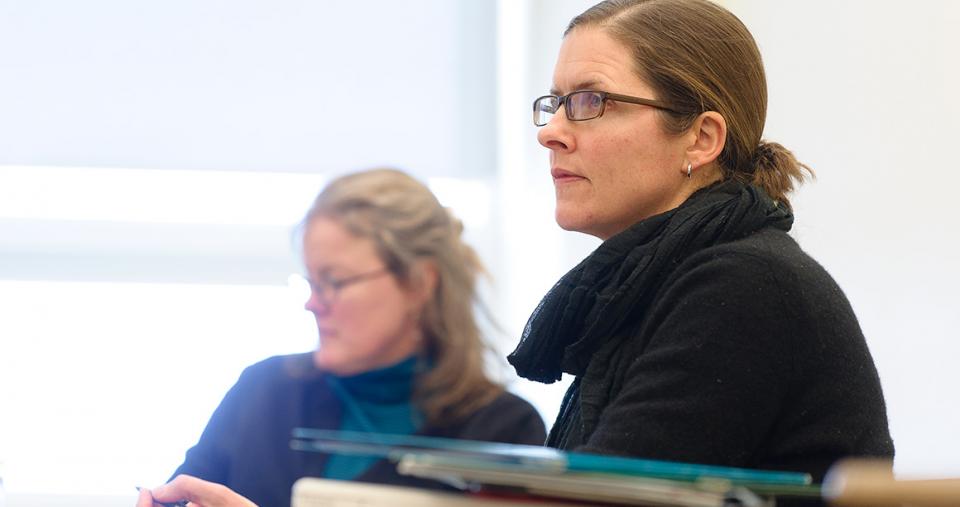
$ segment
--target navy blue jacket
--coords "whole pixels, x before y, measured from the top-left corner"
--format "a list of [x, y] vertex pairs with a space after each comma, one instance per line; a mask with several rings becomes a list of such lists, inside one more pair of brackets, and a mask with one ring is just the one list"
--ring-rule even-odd
[[[187, 452], [185, 461], [173, 475], [187, 474], [225, 485], [262, 507], [286, 507], [290, 505], [292, 484], [304, 476], [322, 477], [328, 455], [290, 450], [291, 430], [297, 426], [339, 430], [342, 406], [320, 373], [313, 367], [310, 353], [269, 358], [247, 368], [213, 414], [198, 443]], [[545, 429], [541, 417], [528, 402], [506, 391], [464, 421], [446, 426], [427, 426], [417, 434], [441, 437], [523, 444], [542, 445], [545, 439]], [[359, 477], [359, 481], [387, 484], [442, 488], [440, 484], [397, 474], [392, 463], [381, 460]]]

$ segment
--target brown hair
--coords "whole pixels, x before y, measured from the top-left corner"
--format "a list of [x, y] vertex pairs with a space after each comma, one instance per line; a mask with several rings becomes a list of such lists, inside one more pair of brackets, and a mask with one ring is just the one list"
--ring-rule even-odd
[[304, 226], [317, 216], [333, 219], [355, 235], [372, 240], [382, 260], [402, 284], [416, 283], [415, 262], [423, 260], [431, 262], [437, 271], [437, 285], [421, 316], [421, 323], [431, 368], [416, 381], [415, 401], [430, 423], [442, 424], [465, 417], [486, 404], [502, 392], [503, 388], [488, 378], [484, 370], [484, 355], [487, 347], [481, 336], [473, 311], [478, 298], [476, 287], [477, 275], [485, 270], [473, 249], [461, 240], [462, 223], [444, 208], [426, 186], [404, 172], [392, 169], [374, 169], [342, 176], [329, 183], [318, 196], [303, 221]]
[[633, 51], [638, 75], [652, 87], [660, 100], [668, 103], [681, 113], [660, 112], [667, 131], [680, 133], [689, 128], [700, 114], [706, 111], [714, 111], [722, 115], [727, 124], [726, 144], [718, 159], [724, 179], [734, 179], [754, 184], [765, 190], [772, 198], [789, 206], [786, 194], [814, 172], [780, 144], [761, 140], [766, 115], [767, 99], [766, 81], [760, 52], [752, 36], [742, 22], [727, 10], [707, 0], [606, 0], [592, 7], [572, 20], [564, 35], [579, 26], [598, 26]]

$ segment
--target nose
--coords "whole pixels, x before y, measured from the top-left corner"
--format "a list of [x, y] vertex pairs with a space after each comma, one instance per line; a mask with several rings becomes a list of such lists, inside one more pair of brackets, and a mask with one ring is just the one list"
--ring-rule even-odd
[[311, 290], [309, 298], [306, 301], [303, 308], [317, 316], [321, 316], [329, 314], [331, 305], [322, 299], [320, 295], [317, 291]]
[[540, 127], [537, 137], [539, 143], [550, 150], [562, 152], [572, 151], [575, 147], [575, 141], [570, 128], [570, 122], [566, 117], [565, 110], [561, 110], [566, 106], [561, 106], [545, 126]]

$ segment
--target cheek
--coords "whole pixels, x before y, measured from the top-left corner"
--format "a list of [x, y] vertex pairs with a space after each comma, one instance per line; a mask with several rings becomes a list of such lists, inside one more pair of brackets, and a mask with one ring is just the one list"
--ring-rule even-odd
[[614, 129], [581, 137], [578, 146], [579, 163], [590, 180], [589, 186], [571, 187], [567, 191], [557, 190], [556, 220], [564, 229], [581, 231], [597, 235], [609, 235], [662, 207], [659, 201], [671, 192], [669, 149], [665, 142], [653, 132], [639, 130]]
[[371, 294], [355, 301], [345, 301], [336, 317], [340, 327], [355, 347], [362, 350], [379, 349], [389, 337], [397, 333], [407, 319], [407, 310], [402, 299], [391, 293]]
[[625, 181], [629, 181], [636, 175], [637, 169], [643, 165], [642, 160], [648, 154], [641, 148], [633, 137], [622, 132], [608, 134], [598, 133], [587, 138], [582, 139], [578, 145], [578, 149], [583, 169], [597, 190], [604, 192], [615, 190]]
[[649, 177], [650, 166], [649, 159], [650, 153], [637, 143], [635, 139], [621, 133], [620, 135], [600, 136], [581, 146], [584, 157], [583, 163], [590, 180], [594, 205], [605, 209], [623, 198]]
[[603, 186], [604, 197], [630, 199], [635, 192], [645, 193], [653, 191], [674, 175], [679, 177], [679, 169], [673, 171], [675, 165], [679, 168], [679, 162], [674, 163], [670, 144], [661, 133], [653, 129], [633, 129], [610, 134], [595, 140], [587, 147], [592, 156], [591, 160], [597, 184]]
[[321, 336], [319, 349], [315, 354], [315, 361], [319, 367], [343, 374], [352, 374], [369, 369], [376, 361], [383, 348], [387, 331], [391, 318], [376, 305], [367, 304], [361, 301], [341, 300], [322, 325], [332, 328], [334, 334], [326, 337]]

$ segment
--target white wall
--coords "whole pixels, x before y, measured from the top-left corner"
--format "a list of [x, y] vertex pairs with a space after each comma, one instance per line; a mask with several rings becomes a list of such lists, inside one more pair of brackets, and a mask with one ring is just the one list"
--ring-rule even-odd
[[960, 406], [955, 402], [960, 376], [952, 358], [960, 355], [957, 287], [960, 282], [960, 234], [953, 211], [960, 180], [959, 165], [952, 152], [958, 130], [953, 119], [960, 114], [960, 68], [957, 64], [957, 50], [960, 46], [960, 3], [930, 0], [910, 3], [861, 1], [778, 3], [731, 1], [730, 6], [754, 32], [766, 60], [770, 84], [770, 108], [766, 135], [787, 145], [816, 170], [819, 179], [798, 192], [796, 234], [802, 245], [830, 270], [851, 299], [875, 357], [884, 387], [897, 451], [897, 468], [904, 473], [960, 473]]

